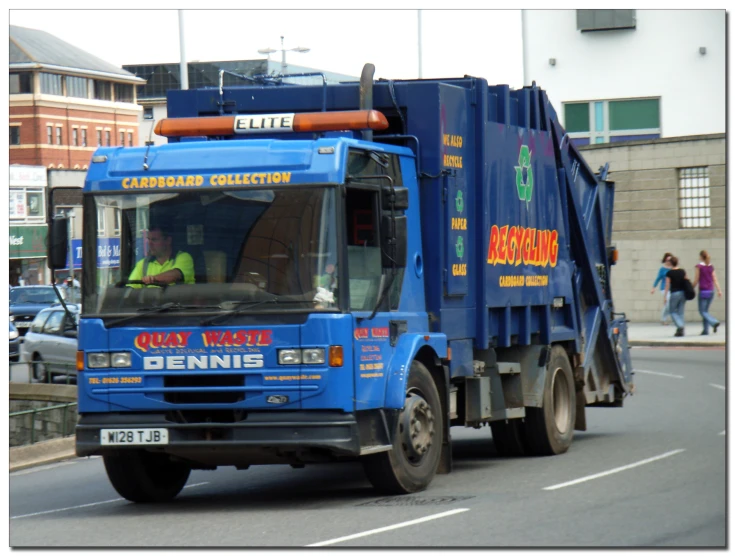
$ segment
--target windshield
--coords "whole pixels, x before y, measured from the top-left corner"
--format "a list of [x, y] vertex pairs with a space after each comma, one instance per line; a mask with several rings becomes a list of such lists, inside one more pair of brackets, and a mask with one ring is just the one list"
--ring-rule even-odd
[[[274, 311], [289, 310], [337, 310], [337, 251], [335, 193], [334, 187], [303, 187], [298, 188], [122, 194], [89, 196], [85, 199], [87, 215], [97, 215], [96, 222], [85, 217], [85, 249], [84, 302], [87, 312], [101, 314], [130, 314], [166, 305], [189, 310], [219, 312], [230, 310]], [[95, 263], [87, 267], [87, 257], [94, 258]]]
[[20, 304], [53, 304], [59, 301], [53, 287], [15, 287], [9, 292], [10, 297], [9, 300], [11, 305]]

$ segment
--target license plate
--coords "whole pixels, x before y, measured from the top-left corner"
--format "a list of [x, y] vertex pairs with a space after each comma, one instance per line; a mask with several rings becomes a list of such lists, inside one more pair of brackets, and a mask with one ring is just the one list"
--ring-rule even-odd
[[26, 328], [30, 327], [31, 323], [29, 322], [15, 322], [14, 324], [16, 328]]
[[168, 444], [169, 442], [167, 429], [101, 429], [100, 434], [101, 445], [159, 445]]

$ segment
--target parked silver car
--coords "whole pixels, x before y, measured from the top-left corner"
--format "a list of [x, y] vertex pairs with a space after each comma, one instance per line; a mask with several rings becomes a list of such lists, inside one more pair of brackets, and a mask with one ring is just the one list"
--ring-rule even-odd
[[38, 313], [25, 336], [21, 349], [21, 360], [30, 363], [33, 378], [40, 382], [48, 382], [55, 375], [63, 375], [76, 376], [76, 355], [78, 343], [77, 330], [72, 321], [77, 325], [79, 321], [79, 306], [75, 304], [66, 304], [73, 317], [68, 316], [60, 304], [42, 310]]

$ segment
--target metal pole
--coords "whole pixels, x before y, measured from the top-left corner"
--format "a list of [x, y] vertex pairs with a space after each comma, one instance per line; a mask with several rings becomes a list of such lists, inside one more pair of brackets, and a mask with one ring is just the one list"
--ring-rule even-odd
[[182, 90], [186, 90], [189, 88], [188, 79], [188, 71], [185, 52], [184, 20], [183, 10], [178, 10], [180, 46], [180, 81]]
[[[73, 246], [74, 224], [74, 217], [73, 212], [70, 211], [69, 224], [69, 232], [68, 236], [69, 246], [68, 248], [69, 252], [69, 275], [72, 279], [71, 286], [73, 289], [74, 269], [73, 261], [74, 259]], [[66, 291], [69, 293], [74, 290], [70, 289]]]
[[281, 50], [282, 54], [281, 69], [281, 74], [285, 75], [286, 71], [286, 51], [284, 47], [284, 36], [280, 36], [281, 42]]
[[417, 10], [418, 14], [418, 78], [421, 79], [422, 77], [422, 13], [421, 15], [422, 10]]
[[531, 85], [528, 81], [528, 58], [527, 35], [527, 19], [526, 10], [521, 10], [521, 26], [522, 48], [522, 59], [523, 77], [523, 81], [522, 86]]

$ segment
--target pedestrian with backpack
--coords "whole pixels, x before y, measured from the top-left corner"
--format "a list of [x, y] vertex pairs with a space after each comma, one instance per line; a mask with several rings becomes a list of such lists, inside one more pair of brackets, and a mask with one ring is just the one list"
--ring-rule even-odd
[[670, 261], [672, 268], [666, 274], [666, 279], [665, 294], [669, 294], [669, 305], [671, 317], [677, 328], [674, 336], [679, 337], [684, 336], [685, 322], [684, 317], [684, 313], [686, 298], [685, 290], [687, 289], [687, 282], [690, 287], [691, 285], [686, 277], [686, 272], [678, 267], [678, 258], [675, 256], [671, 256]]
[[703, 320], [703, 330], [701, 335], [708, 335], [710, 324], [713, 330], [715, 334], [720, 323], [716, 318], [709, 314], [709, 308], [714, 297], [714, 287], [717, 291], [718, 297], [722, 297], [722, 293], [716, 276], [714, 267], [710, 264], [710, 255], [703, 249], [700, 253], [700, 261], [695, 267], [695, 277], [692, 284], [695, 288], [699, 284], [699, 291], [698, 308]]
[[660, 283], [660, 290], [663, 300], [663, 307], [660, 319], [662, 325], [667, 325], [670, 314], [669, 307], [669, 300], [668, 295], [665, 291], [665, 284], [666, 274], [671, 268], [670, 261], [672, 254], [666, 251], [662, 259], [662, 265], [659, 270], [650, 293], [653, 294]]

